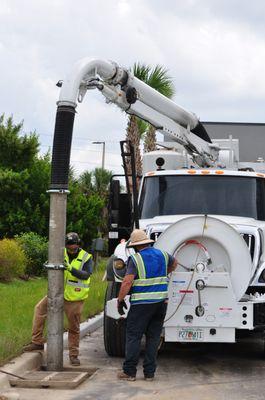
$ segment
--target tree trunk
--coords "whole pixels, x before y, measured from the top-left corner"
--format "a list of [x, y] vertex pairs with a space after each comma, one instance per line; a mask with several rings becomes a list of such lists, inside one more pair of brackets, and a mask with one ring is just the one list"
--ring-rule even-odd
[[150, 126], [145, 136], [144, 145], [144, 152], [148, 152], [156, 150], [156, 131], [155, 127], [151, 126]]
[[[133, 115], [129, 117], [126, 134], [126, 140], [130, 140], [133, 146], [134, 146], [135, 158], [136, 170], [136, 174], [140, 176], [142, 175], [142, 159], [140, 149], [140, 138], [137, 120], [136, 116]], [[128, 173], [131, 174], [131, 166], [130, 159], [126, 159], [126, 164], [128, 169]]]

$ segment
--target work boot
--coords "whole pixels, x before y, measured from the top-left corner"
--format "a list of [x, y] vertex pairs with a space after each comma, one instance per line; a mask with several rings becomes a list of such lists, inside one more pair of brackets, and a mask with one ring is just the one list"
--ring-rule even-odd
[[31, 342], [31, 343], [23, 347], [23, 351], [26, 352], [36, 351], [40, 351], [44, 350], [44, 344], [38, 344]]
[[78, 366], [80, 365], [80, 361], [78, 357], [76, 356], [70, 356], [70, 364], [74, 366]]
[[120, 371], [119, 373], [118, 371], [117, 378], [121, 380], [131, 381], [135, 381], [136, 379], [136, 377], [131, 375], [126, 374], [124, 371]]
[[145, 381], [153, 381], [154, 380], [154, 376], [150, 375], [145, 375], [144, 378]]

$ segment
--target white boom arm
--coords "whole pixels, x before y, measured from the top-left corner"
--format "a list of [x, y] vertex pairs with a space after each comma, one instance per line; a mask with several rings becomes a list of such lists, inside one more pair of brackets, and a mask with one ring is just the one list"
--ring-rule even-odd
[[219, 147], [193, 133], [200, 124], [199, 120], [196, 115], [185, 110], [137, 78], [130, 72], [112, 61], [94, 60], [86, 58], [77, 62], [72, 71], [63, 83], [58, 103], [58, 106], [67, 106], [76, 107], [78, 102], [82, 102], [87, 90], [96, 88], [100, 90], [105, 97], [107, 102], [114, 103], [126, 112], [137, 116], [150, 123], [160, 132], [167, 137], [183, 145], [188, 152], [199, 166], [214, 166], [218, 158], [218, 153]]

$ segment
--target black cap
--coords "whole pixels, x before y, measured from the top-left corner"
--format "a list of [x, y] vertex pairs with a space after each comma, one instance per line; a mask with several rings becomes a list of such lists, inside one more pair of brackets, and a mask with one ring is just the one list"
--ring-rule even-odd
[[73, 232], [70, 232], [66, 234], [65, 243], [65, 245], [78, 244], [80, 244], [80, 239], [77, 233]]

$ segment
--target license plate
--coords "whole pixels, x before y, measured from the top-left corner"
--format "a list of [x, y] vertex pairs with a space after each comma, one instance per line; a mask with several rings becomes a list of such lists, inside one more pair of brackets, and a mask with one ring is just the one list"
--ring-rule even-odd
[[178, 329], [177, 334], [179, 342], [180, 341], [184, 341], [188, 342], [203, 341], [204, 337], [204, 331], [203, 329], [195, 328], [180, 328], [182, 329]]

